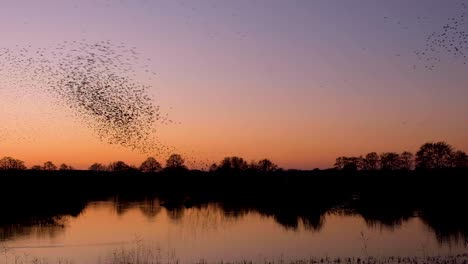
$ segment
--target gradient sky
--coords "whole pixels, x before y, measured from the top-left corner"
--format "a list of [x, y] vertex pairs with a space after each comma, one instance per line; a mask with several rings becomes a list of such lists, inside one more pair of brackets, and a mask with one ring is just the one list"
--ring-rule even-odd
[[[49, 47], [61, 42], [75, 40], [124, 42], [136, 48], [151, 69], [157, 73], [156, 78], [149, 79], [142, 75], [141, 81], [150, 84], [154, 103], [179, 124], [161, 125], [157, 137], [165, 144], [175, 147], [190, 160], [197, 159], [220, 160], [223, 156], [238, 155], [251, 160], [267, 157], [285, 168], [325, 168], [333, 165], [335, 157], [343, 155], [358, 155], [373, 151], [415, 151], [423, 142], [443, 140], [462, 150], [468, 150], [468, 88], [468, 68], [460, 58], [443, 54], [434, 71], [426, 70], [413, 52], [424, 48], [426, 37], [434, 31], [440, 31], [449, 18], [460, 14], [462, 0], [430, 0], [418, 1], [396, 0], [370, 0], [348, 1], [343, 0], [237, 1], [129, 1], [2, 0], [0, 11], [1, 48], [28, 45], [36, 47]], [[25, 160], [28, 166], [51, 160], [58, 164], [64, 162], [84, 169], [96, 161], [105, 163], [118, 159], [137, 165], [147, 156], [121, 147], [108, 145], [100, 141], [70, 113], [56, 105], [47, 95], [31, 92], [28, 87], [9, 85], [5, 75], [0, 76], [0, 156], [12, 156]]]

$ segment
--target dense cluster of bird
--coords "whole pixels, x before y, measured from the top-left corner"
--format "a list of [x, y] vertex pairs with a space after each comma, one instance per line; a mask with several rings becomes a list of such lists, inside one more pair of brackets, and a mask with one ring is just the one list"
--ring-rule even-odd
[[453, 55], [456, 59], [461, 59], [463, 64], [467, 64], [468, 46], [468, 30], [466, 27], [465, 20], [467, 17], [468, 5], [468, 1], [464, 0], [461, 4], [461, 12], [456, 16], [449, 18], [446, 24], [439, 30], [433, 32], [427, 36], [425, 40], [426, 42], [425, 48], [422, 50], [415, 51], [415, 53], [419, 59], [425, 63], [425, 68], [429, 70], [434, 70], [436, 63], [441, 61], [441, 55]]
[[[134, 67], [138, 65], [139, 57], [134, 47], [127, 47], [123, 42], [116, 46], [109, 41], [103, 41], [92, 43], [82, 40], [61, 43], [51, 48], [34, 48], [30, 46], [10, 48], [0, 48], [0, 76], [11, 84], [31, 92], [44, 92], [56, 99], [58, 103], [70, 108], [77, 117], [94, 131], [99, 138], [111, 144], [117, 144], [134, 149], [149, 151], [149, 147], [156, 148], [158, 142], [148, 143], [154, 135], [156, 121], [166, 123], [171, 122], [166, 115], [162, 115], [157, 105], [156, 107], [149, 95], [148, 86], [138, 81], [139, 70]], [[149, 73], [148, 67], [139, 65], [145, 72]]]

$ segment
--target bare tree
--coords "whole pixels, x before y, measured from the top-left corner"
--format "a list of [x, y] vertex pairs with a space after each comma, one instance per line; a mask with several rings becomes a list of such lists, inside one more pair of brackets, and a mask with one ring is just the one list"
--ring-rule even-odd
[[23, 161], [9, 157], [5, 157], [1, 159], [0, 160], [0, 170], [25, 170], [26, 168]]
[[56, 165], [55, 166], [53, 162], [49, 161], [48, 161], [44, 163], [42, 169], [45, 170], [50, 171], [57, 170], [57, 166]]
[[63, 163], [59, 166], [59, 170], [73, 170], [75, 169], [71, 166], [64, 163]]

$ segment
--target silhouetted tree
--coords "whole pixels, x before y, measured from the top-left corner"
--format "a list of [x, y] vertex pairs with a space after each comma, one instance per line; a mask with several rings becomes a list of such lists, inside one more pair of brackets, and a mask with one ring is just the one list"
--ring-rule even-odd
[[416, 154], [416, 168], [426, 169], [443, 168], [447, 168], [451, 167], [452, 163], [453, 150], [452, 146], [444, 142], [439, 142], [435, 143], [426, 143], [421, 146], [420, 149]]
[[57, 166], [52, 162], [50, 161], [48, 161], [44, 163], [42, 169], [45, 170], [50, 171], [57, 170]]
[[335, 164], [335, 168], [340, 170], [353, 171], [359, 170], [363, 168], [363, 160], [362, 156], [358, 157], [346, 157], [342, 156], [344, 157], [338, 157], [336, 160]]
[[186, 166], [184, 165], [185, 161], [180, 154], [172, 154], [168, 159], [166, 162], [166, 167], [164, 168], [171, 169], [186, 169]]
[[265, 159], [261, 160], [255, 164], [254, 165], [254, 169], [264, 172], [273, 172], [277, 170], [278, 168], [278, 166], [269, 160], [268, 159]]
[[452, 167], [457, 168], [468, 168], [468, 156], [465, 152], [461, 151], [457, 151], [453, 153], [452, 158]]
[[162, 170], [162, 167], [160, 163], [153, 157], [149, 157], [144, 161], [143, 161], [139, 168], [142, 172], [149, 173], [158, 172]]
[[219, 170], [223, 171], [238, 172], [246, 171], [248, 169], [248, 165], [246, 161], [242, 158], [235, 156], [231, 157], [226, 157], [221, 161], [219, 166]]
[[106, 166], [100, 163], [95, 163], [91, 165], [88, 169], [88, 170], [93, 171], [105, 171], [107, 170]]
[[363, 170], [377, 170], [379, 169], [380, 159], [379, 155], [375, 152], [370, 152], [372, 153], [368, 153], [363, 160]]
[[117, 161], [109, 164], [108, 169], [109, 171], [118, 172], [127, 171], [131, 169], [131, 167], [124, 162], [122, 161]]
[[400, 155], [396, 153], [392, 152], [385, 152], [387, 153], [382, 153], [380, 156], [380, 168], [383, 170], [397, 170], [401, 169], [401, 164]]
[[26, 168], [23, 161], [9, 157], [5, 157], [1, 159], [0, 160], [0, 170], [25, 170]]
[[64, 163], [63, 163], [59, 166], [59, 170], [74, 170], [74, 169], [73, 167], [68, 165]]
[[42, 170], [42, 166], [38, 165], [33, 165], [31, 168], [31, 170]]
[[216, 163], [212, 163], [214, 164], [210, 165], [209, 170], [211, 172], [217, 171], [219, 168], [217, 164]]
[[406, 170], [412, 170], [414, 167], [414, 156], [411, 152], [405, 151], [400, 156], [400, 168]]

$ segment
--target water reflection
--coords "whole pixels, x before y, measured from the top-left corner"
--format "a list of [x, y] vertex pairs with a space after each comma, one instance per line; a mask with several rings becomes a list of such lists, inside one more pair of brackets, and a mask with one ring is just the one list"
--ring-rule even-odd
[[325, 216], [330, 214], [342, 217], [349, 216], [356, 216], [362, 218], [370, 229], [385, 229], [391, 231], [395, 231], [414, 218], [420, 219], [435, 235], [440, 243], [457, 243], [468, 239], [468, 221], [463, 210], [455, 210], [435, 208], [428, 210], [388, 207], [383, 206], [377, 207], [363, 206], [364, 202], [346, 201], [328, 208], [315, 206], [299, 208], [285, 204], [258, 203], [254, 201], [246, 203], [213, 202], [209, 203], [191, 201], [190, 205], [185, 205], [185, 200], [171, 200], [166, 197], [155, 195], [151, 198], [139, 199], [131, 199], [118, 196], [109, 199], [105, 203], [87, 200], [70, 202], [62, 200], [60, 204], [38, 202], [38, 199], [29, 201], [20, 207], [4, 206], [0, 220], [0, 240], [16, 239], [22, 237], [52, 238], [65, 231], [69, 219], [78, 217], [87, 207], [100, 206], [110, 207], [117, 216], [125, 215], [128, 211], [137, 209], [150, 221], [154, 220], [163, 210], [167, 213], [167, 217], [173, 222], [200, 229], [220, 228], [224, 225], [228, 225], [252, 213], [258, 214], [263, 217], [272, 219], [286, 230], [298, 231], [302, 229], [311, 232], [318, 232], [327, 224]]
[[[362, 175], [355, 177], [322, 173], [323, 177], [319, 175], [270, 175], [268, 179], [263, 177], [191, 175], [183, 176], [171, 175], [156, 177], [140, 176], [92, 175], [76, 172], [77, 176], [63, 175], [35, 177], [31, 176], [13, 177], [5, 182], [5, 186], [21, 186], [21, 182], [29, 182], [20, 195], [13, 187], [0, 194], [0, 240], [10, 244], [46, 244], [53, 240], [70, 245], [105, 245], [123, 241], [131, 241], [136, 234], [149, 235], [144, 239], [157, 240], [168, 248], [174, 247], [184, 252], [192, 252], [195, 257], [217, 254], [218, 259], [228, 255], [236, 259], [261, 254], [276, 254], [281, 250], [289, 255], [306, 257], [311, 254], [342, 254], [346, 256], [361, 252], [359, 234], [371, 235], [375, 253], [419, 255], [426, 244], [430, 244], [434, 252], [465, 251], [468, 234], [468, 219], [464, 192], [463, 177], [435, 177], [410, 175]], [[61, 177], [66, 177], [69, 188], [59, 185]], [[256, 241], [256, 247], [247, 247], [247, 241]], [[103, 252], [101, 248], [93, 248], [96, 256]], [[64, 252], [50, 252], [56, 255]]]

